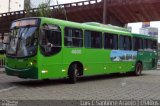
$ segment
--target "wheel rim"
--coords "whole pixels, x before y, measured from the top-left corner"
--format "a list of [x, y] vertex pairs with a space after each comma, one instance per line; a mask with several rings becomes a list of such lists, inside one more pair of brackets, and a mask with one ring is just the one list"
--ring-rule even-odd
[[74, 74], [77, 78], [78, 75], [78, 72], [77, 65], [75, 65], [74, 68]]
[[138, 64], [136, 70], [137, 74], [140, 75], [141, 73], [141, 66], [142, 65]]
[[79, 76], [78, 75], [78, 71], [75, 67], [74, 72], [75, 77]]
[[76, 64], [74, 67], [74, 72], [73, 79], [75, 83], [77, 81], [78, 71]]

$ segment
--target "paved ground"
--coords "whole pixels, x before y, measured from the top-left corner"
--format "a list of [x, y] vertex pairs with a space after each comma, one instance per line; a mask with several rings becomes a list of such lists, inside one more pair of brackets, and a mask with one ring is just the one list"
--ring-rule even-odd
[[160, 99], [160, 70], [155, 70], [157, 71], [149, 71], [143, 72], [143, 75], [139, 77], [130, 76], [124, 75], [108, 75], [95, 77], [83, 78], [79, 79], [78, 83], [76, 84], [68, 84], [63, 80], [39, 81], [35, 80], [33, 80], [19, 79], [19, 78], [7, 76], [6, 75], [1, 73], [0, 76], [0, 99], [24, 100], [77, 100], [92, 100], [106, 99], [104, 100], [111, 99]]

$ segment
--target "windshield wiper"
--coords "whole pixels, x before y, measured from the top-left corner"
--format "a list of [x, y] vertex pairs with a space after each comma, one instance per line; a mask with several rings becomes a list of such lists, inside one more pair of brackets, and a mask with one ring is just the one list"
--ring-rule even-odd
[[25, 26], [25, 27], [23, 31], [20, 31], [17, 42], [16, 51], [16, 56], [19, 49], [21, 42], [21, 40], [23, 33], [28, 31], [31, 26], [29, 25]]
[[23, 31], [18, 35], [21, 35], [17, 38], [21, 39], [22, 37], [22, 35], [26, 29], [26, 33], [28, 31], [31, 26], [30, 25], [26, 25], [28, 26], [25, 26]]

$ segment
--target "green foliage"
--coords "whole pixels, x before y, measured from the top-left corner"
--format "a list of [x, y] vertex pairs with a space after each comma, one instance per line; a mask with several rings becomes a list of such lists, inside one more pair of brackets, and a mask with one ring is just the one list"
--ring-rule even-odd
[[49, 18], [54, 17], [56, 17], [57, 13], [62, 15], [63, 16], [65, 20], [67, 20], [67, 16], [65, 8], [61, 7], [58, 2], [58, 0], [56, 0], [57, 5], [59, 5], [58, 7], [58, 8], [51, 9], [50, 6], [50, 4], [51, 0], [47, 0], [43, 3], [39, 4], [38, 8], [37, 6], [37, 11], [33, 11], [31, 7], [31, 3], [30, 0], [24, 0], [26, 1], [25, 6], [25, 10], [26, 14], [25, 12], [25, 17], [51, 17]]
[[30, 12], [31, 7], [30, 4], [30, 0], [24, 0], [24, 9], [26, 12], [25, 17], [31, 17], [32, 16]]
[[32, 9], [30, 5], [32, 4], [26, 4], [25, 6], [25, 10], [26, 12], [25, 17], [36, 17], [34, 16], [41, 17], [52, 17], [52, 10], [50, 8], [50, 1], [52, 0], [48, 0], [44, 3], [39, 4], [38, 8], [37, 6], [37, 10], [38, 11], [34, 12], [30, 10]]
[[38, 6], [38, 11], [36, 12], [36, 16], [41, 17], [52, 17], [52, 9], [51, 11], [50, 7], [48, 3], [43, 3]]

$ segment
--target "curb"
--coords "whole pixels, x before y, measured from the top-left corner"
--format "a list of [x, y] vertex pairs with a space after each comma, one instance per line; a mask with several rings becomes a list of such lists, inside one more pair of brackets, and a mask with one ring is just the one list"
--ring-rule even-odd
[[5, 73], [4, 68], [0, 68], [0, 74], [1, 74]]
[[6, 73], [4, 71], [0, 71], [0, 74]]

